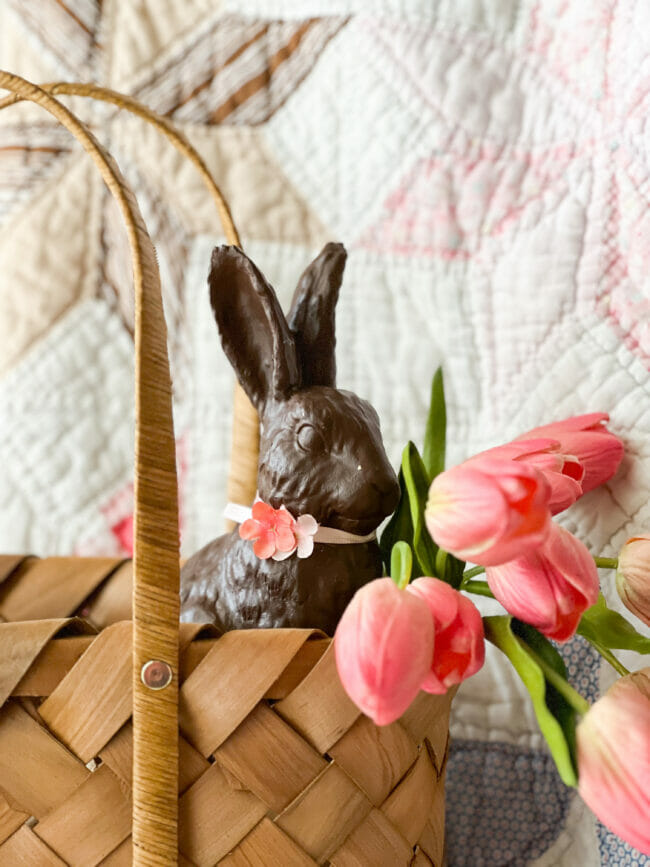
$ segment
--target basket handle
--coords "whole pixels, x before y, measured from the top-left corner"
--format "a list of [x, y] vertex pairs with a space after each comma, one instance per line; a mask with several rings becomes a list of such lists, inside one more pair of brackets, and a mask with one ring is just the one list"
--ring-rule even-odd
[[[87, 97], [110, 103], [128, 111], [148, 122], [165, 135], [178, 151], [195, 165], [215, 203], [228, 244], [242, 246], [227, 203], [201, 156], [183, 134], [165, 117], [156, 113], [132, 97], [98, 85], [74, 82], [55, 82], [38, 85], [42, 89], [53, 95], [69, 95]], [[253, 502], [257, 487], [257, 473], [259, 454], [259, 419], [256, 411], [240, 385], [236, 383], [234, 392], [231, 449], [227, 487], [227, 494], [230, 502], [246, 504]], [[0, 110], [25, 98], [16, 92], [0, 101]], [[229, 528], [235, 525], [229, 522]]]
[[[41, 106], [73, 134], [91, 156], [123, 213], [132, 255], [135, 292], [135, 387], [136, 409], [133, 646], [134, 661], [133, 694], [134, 756], [133, 789], [133, 863], [137, 865], [169, 865], [177, 862], [178, 687], [179, 553], [177, 485], [171, 399], [171, 384], [159, 277], [154, 250], [134, 197], [111, 157], [77, 117], [46, 91], [17, 76], [0, 70], [0, 87]], [[153, 692], [142, 683], [139, 672], [148, 660], [161, 660], [169, 664], [174, 675], [169, 687]]]

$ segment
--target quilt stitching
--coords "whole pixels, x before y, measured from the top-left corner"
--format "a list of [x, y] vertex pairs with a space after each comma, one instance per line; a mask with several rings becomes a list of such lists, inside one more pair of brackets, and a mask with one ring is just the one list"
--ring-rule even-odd
[[[311, 0], [302, 4], [247, 0], [237, 8], [189, 0], [183, 30], [174, 30], [181, 2], [139, 4], [126, 33], [115, 35], [126, 0], [106, 0], [101, 9], [89, 0], [43, 0], [43, 21], [65, 21], [71, 8], [96, 36], [88, 55], [88, 33], [58, 61], [60, 33], [43, 34], [17, 20], [18, 0], [9, 0], [0, 16], [29, 46], [35, 76], [87, 77], [120, 83], [182, 121], [233, 202], [246, 247], [281, 288], [285, 304], [302, 267], [331, 234], [342, 237], [350, 252], [338, 322], [340, 379], [378, 404], [392, 457], [423, 422], [431, 370], [442, 360], [446, 371], [452, 461], [545, 420], [545, 416], [602, 408], [611, 412], [615, 428], [630, 444], [621, 477], [595, 495], [589, 514], [578, 505], [563, 521], [596, 548], [613, 552], [626, 533], [650, 523], [649, 478], [643, 466], [650, 423], [647, 296], [649, 165], [644, 143], [650, 57], [642, 44], [644, 5], [627, 0], [591, 12], [590, 5], [514, 2]], [[183, 517], [193, 546], [221, 529], [216, 491], [222, 491], [227, 459], [232, 373], [221, 356], [208, 312], [191, 304], [202, 295], [209, 244], [219, 241], [219, 228], [197, 181], [146, 132], [109, 108], [86, 101], [79, 107], [116, 151], [157, 240], [171, 328], [181, 460]], [[129, 521], [129, 449], [114, 453], [115, 438], [126, 444], [131, 425], [124, 412], [115, 431], [104, 431], [100, 419], [87, 438], [106, 476], [92, 475], [83, 504], [70, 494], [64, 532], [29, 492], [47, 479], [58, 487], [54, 457], [41, 448], [17, 491], [7, 475], [0, 535], [45, 553], [114, 553]], [[92, 208], [102, 209], [103, 250], [94, 242], [80, 256], [93, 298], [71, 307], [0, 379], [0, 395], [7, 395], [16, 370], [33, 389], [37, 361], [69, 352], [69, 376], [80, 381], [59, 399], [65, 417], [101, 411], [77, 393], [89, 349], [71, 347], [62, 334], [97, 304], [114, 323], [106, 338], [129, 350], [127, 303], [118, 320], [97, 297], [129, 299], [128, 256], [103, 195], [92, 195]], [[523, 694], [491, 658], [482, 683], [470, 683], [455, 700], [454, 732], [478, 739], [497, 763], [498, 746], [485, 744], [490, 738], [518, 747], [527, 758], [522, 799], [535, 780], [529, 763], [545, 757]], [[69, 142], [50, 160], [37, 147], [54, 148], [64, 142], [35, 113], [20, 113], [0, 120], [0, 161], [15, 168], [2, 174], [0, 205], [6, 226], [37, 215], [33, 204], [64, 164], [74, 166], [78, 153]], [[554, 840], [540, 857], [517, 845], [507, 857], [550, 867], [647, 862], [623, 850], [571, 798]], [[263, 69], [263, 49], [272, 54], [291, 42], [299, 47], [273, 75], [277, 92], [267, 105], [261, 91], [214, 118], [221, 105]], [[218, 39], [231, 40], [228, 58], [261, 32], [259, 46], [221, 77]], [[127, 374], [105, 386], [121, 407], [131, 405], [131, 380]], [[149, 25], [161, 28], [128, 54], [127, 38]], [[52, 229], [41, 251], [65, 251]], [[68, 429], [57, 457], [62, 466], [75, 432]], [[579, 643], [565, 653], [573, 670], [584, 652]], [[584, 686], [593, 692], [601, 673], [591, 664]], [[2, 151], [23, 135], [33, 151]], [[312, 66], [299, 58], [300, 46], [315, 48]], [[462, 772], [449, 785], [468, 787]], [[201, 342], [194, 351], [191, 336], [201, 330]], [[603, 589], [611, 602], [613, 586], [607, 578]], [[178, 99], [202, 88], [180, 108]], [[318, 25], [306, 21], [333, 13]], [[214, 72], [215, 93], [205, 83]], [[209, 388], [212, 404], [200, 403]]]

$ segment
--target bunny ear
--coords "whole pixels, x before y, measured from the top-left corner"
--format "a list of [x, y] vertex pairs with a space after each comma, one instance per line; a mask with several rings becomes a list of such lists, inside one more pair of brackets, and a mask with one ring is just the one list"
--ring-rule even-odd
[[209, 279], [211, 305], [215, 316], [224, 350], [250, 400], [260, 411], [269, 398], [281, 400], [300, 385], [300, 375], [295, 343], [274, 291], [254, 264], [237, 246], [223, 246], [213, 249]]
[[335, 350], [335, 308], [344, 271], [347, 254], [342, 244], [328, 243], [320, 254], [308, 267], [300, 278], [292, 303], [288, 319], [290, 328], [295, 340], [302, 374], [303, 386], [318, 385], [335, 386], [336, 373]]

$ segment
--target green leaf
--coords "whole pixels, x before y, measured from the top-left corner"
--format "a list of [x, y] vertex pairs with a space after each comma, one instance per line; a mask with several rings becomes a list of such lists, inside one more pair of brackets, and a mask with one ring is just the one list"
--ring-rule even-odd
[[566, 785], [575, 786], [577, 782], [577, 763], [575, 749], [575, 711], [566, 699], [549, 681], [535, 655], [566, 681], [566, 668], [560, 654], [536, 629], [506, 616], [484, 617], [486, 637], [508, 657], [530, 694], [540, 730], [547, 742], [561, 778]]
[[441, 549], [436, 553], [435, 572], [436, 576], [450, 584], [456, 589], [460, 588], [463, 578], [465, 562], [457, 558], [452, 554]]
[[423, 461], [415, 445], [410, 441], [404, 449], [402, 460], [402, 469], [406, 490], [413, 530], [412, 544], [415, 555], [422, 569], [421, 575], [436, 576], [436, 556], [438, 552], [438, 547], [431, 538], [424, 521], [424, 512], [428, 495], [429, 483]]
[[397, 542], [404, 541], [411, 545], [413, 557], [413, 569], [416, 576], [436, 575], [456, 587], [460, 584], [463, 563], [445, 551], [441, 553], [426, 528], [424, 516], [429, 487], [433, 478], [445, 468], [446, 413], [442, 371], [439, 367], [432, 380], [431, 399], [425, 433], [423, 460], [413, 442], [409, 442], [404, 450], [399, 477], [401, 495], [398, 507], [383, 531], [379, 542], [385, 569], [390, 570], [392, 549]]
[[[567, 670], [564, 660], [552, 643], [533, 627], [514, 618], [511, 625], [512, 632], [523, 640], [534, 652], [562, 678], [567, 682]], [[560, 724], [571, 753], [574, 768], [577, 768], [575, 731], [576, 723], [576, 711], [546, 677], [546, 705]]]
[[[405, 541], [411, 545], [413, 538], [413, 527], [403, 471], [400, 469], [398, 478], [400, 487], [400, 499], [396, 510], [382, 532], [379, 542], [382, 557], [387, 573], [390, 575], [392, 548], [399, 541]], [[424, 574], [420, 571], [421, 567], [416, 558], [414, 566], [419, 575]]]
[[409, 582], [411, 577], [413, 562], [413, 557], [410, 545], [404, 541], [399, 541], [394, 544], [391, 555], [391, 577], [400, 589], [404, 589]]
[[432, 380], [431, 395], [429, 410], [425, 431], [423, 450], [423, 461], [427, 478], [430, 483], [438, 474], [444, 470], [446, 445], [446, 410], [442, 369], [438, 368]]
[[623, 649], [632, 650], [642, 654], [650, 654], [650, 639], [640, 634], [625, 617], [609, 608], [601, 592], [596, 604], [585, 611], [578, 626], [577, 632], [596, 646], [600, 645], [610, 649]]

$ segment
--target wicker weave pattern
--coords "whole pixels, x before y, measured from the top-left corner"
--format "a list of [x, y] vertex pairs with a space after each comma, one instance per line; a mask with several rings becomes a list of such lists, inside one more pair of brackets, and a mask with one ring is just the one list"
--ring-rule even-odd
[[[179, 825], [179, 864], [208, 865], [369, 865], [442, 865], [444, 786], [450, 696], [435, 697], [422, 694], [400, 721], [377, 729], [347, 698], [337, 677], [330, 640], [308, 630], [265, 630], [231, 632], [217, 639], [211, 627], [181, 625]], [[107, 559], [2, 557], [0, 561], [0, 613], [18, 615], [21, 621], [0, 623], [0, 861], [0, 865], [131, 865], [132, 702], [130, 621], [115, 622], [97, 633], [86, 620], [64, 618], [26, 621], [24, 599], [44, 608], [44, 597], [57, 598], [59, 614], [100, 609], [100, 602], [121, 588], [127, 605], [129, 563]]]
[[132, 610], [133, 561], [114, 558], [99, 558], [55, 557], [43, 559], [27, 556], [0, 555], [0, 621], [25, 621], [82, 616], [99, 629], [121, 620], [130, 619]]

